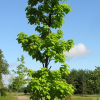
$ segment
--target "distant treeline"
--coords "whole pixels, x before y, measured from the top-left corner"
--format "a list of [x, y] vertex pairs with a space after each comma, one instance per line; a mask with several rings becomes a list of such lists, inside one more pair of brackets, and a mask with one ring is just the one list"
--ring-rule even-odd
[[96, 67], [95, 65], [95, 70], [91, 71], [93, 70], [81, 70], [83, 69], [77, 70], [73, 69], [69, 72], [72, 72], [67, 76], [63, 76], [64, 80], [65, 78], [66, 80], [69, 84], [71, 84], [75, 87], [75, 91], [74, 94], [96, 94], [100, 93], [100, 67]]

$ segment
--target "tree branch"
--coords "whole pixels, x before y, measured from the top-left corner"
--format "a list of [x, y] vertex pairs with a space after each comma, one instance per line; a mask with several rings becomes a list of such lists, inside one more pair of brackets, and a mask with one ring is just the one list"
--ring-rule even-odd
[[51, 67], [47, 70], [50, 70], [52, 66], [49, 66]]

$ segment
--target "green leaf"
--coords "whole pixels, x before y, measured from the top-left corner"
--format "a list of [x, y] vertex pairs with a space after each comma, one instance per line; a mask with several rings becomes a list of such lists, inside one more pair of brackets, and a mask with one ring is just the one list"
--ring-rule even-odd
[[[73, 93], [74, 89], [73, 89], [72, 85], [67, 84], [63, 78], [62, 80], [62, 76], [65, 75], [67, 75], [71, 72], [66, 68], [69, 67], [66, 63], [65, 65], [66, 55], [62, 52], [66, 51], [69, 52], [69, 51], [74, 45], [74, 40], [70, 39], [67, 41], [61, 38], [63, 38], [63, 31], [60, 29], [64, 23], [63, 17], [71, 11], [71, 7], [69, 5], [62, 3], [64, 4], [60, 4], [59, 1], [61, 0], [28, 0], [28, 4], [25, 10], [26, 12], [26, 18], [28, 19], [28, 23], [32, 25], [37, 25], [35, 29], [35, 31], [39, 32], [39, 35], [33, 34], [30, 36], [22, 32], [19, 33], [17, 39], [18, 43], [22, 45], [23, 51], [29, 52], [28, 53], [32, 58], [33, 59], [40, 62], [44, 68], [41, 67], [41, 70], [36, 71], [24, 69], [24, 57], [22, 57], [22, 59], [17, 60], [22, 62], [21, 63], [18, 67], [17, 72], [15, 71], [20, 77], [23, 81], [23, 79], [25, 72], [28, 72], [28, 74], [31, 78], [31, 80], [29, 82], [29, 89], [32, 94], [32, 99], [35, 100], [39, 100], [41, 97], [41, 95], [46, 98], [54, 100], [56, 96], [57, 97], [61, 99], [61, 98]], [[62, 67], [60, 67], [59, 71], [52, 71], [48, 70], [49, 64], [53, 57], [54, 62], [56, 63], [58, 62], [62, 64]], [[51, 28], [55, 28], [56, 30], [58, 27], [57, 33], [53, 33], [51, 30]], [[18, 76], [15, 80], [19, 80]], [[52, 94], [52, 90], [53, 91], [55, 95]], [[36, 66], [34, 65], [34, 67], [38, 67]]]

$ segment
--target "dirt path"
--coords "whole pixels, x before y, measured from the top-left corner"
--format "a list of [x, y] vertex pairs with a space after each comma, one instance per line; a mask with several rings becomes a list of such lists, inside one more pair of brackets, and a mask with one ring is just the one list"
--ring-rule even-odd
[[18, 96], [18, 100], [30, 100], [30, 97], [22, 96]]

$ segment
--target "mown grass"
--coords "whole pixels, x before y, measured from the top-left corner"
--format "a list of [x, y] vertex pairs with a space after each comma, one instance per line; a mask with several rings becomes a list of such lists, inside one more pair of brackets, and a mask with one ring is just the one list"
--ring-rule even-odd
[[[98, 98], [98, 95], [86, 95], [82, 97], [81, 95], [72, 95], [74, 96], [70, 96], [72, 97], [68, 99], [61, 99], [64, 100], [100, 100], [100, 95]], [[62, 100], [57, 98], [56, 98], [56, 100]], [[45, 100], [44, 98], [43, 100]]]
[[0, 100], [16, 100], [18, 99], [11, 94], [12, 93], [7, 93], [7, 96], [0, 96]]
[[[83, 95], [85, 96], [79, 95], [72, 95], [71, 98], [67, 99], [63, 98], [65, 99], [62, 99], [63, 100], [100, 100], [100, 95], [96, 94], [97, 95]], [[28, 95], [24, 95], [30, 97], [29, 93]], [[61, 100], [61, 99], [55, 98], [57, 99], [55, 100]], [[41, 99], [44, 100], [46, 99]]]
[[[82, 95], [72, 95], [70, 99], [61, 99], [64, 100], [100, 100], [100, 96], [98, 95], [84, 95], [82, 98]], [[0, 100], [17, 100], [16, 96], [15, 98], [16, 94], [17, 93], [8, 93], [8, 95], [4, 97], [0, 97]], [[19, 97], [20, 95], [25, 96], [31, 97], [30, 96], [29, 94], [25, 95], [24, 93], [18, 93]], [[57, 98], [56, 98], [56, 100], [62, 100]], [[46, 99], [41, 99], [44, 100]]]
[[72, 98], [68, 100], [100, 100], [100, 95], [98, 98], [98, 95], [83, 95], [85, 96], [78, 95], [74, 95], [71, 97]]

